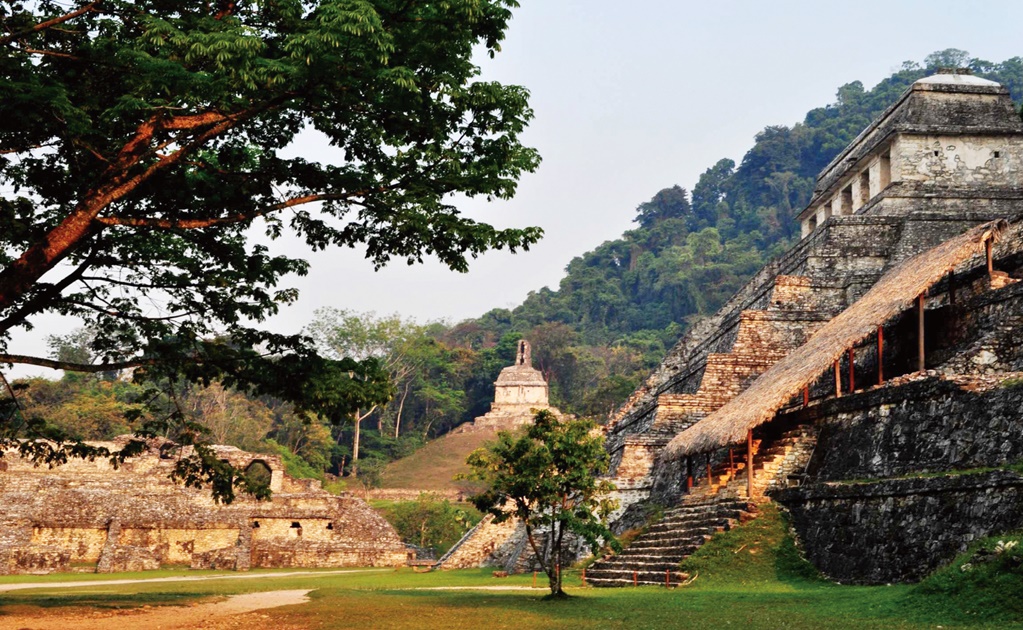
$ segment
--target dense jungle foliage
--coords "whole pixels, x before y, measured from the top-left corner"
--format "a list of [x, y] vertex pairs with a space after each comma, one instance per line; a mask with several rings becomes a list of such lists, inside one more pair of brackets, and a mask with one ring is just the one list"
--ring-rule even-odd
[[[389, 404], [359, 411], [362, 426], [359, 475], [372, 485], [387, 461], [407, 455], [423, 443], [487, 411], [493, 398], [493, 383], [502, 368], [512, 363], [519, 337], [532, 342], [534, 366], [543, 371], [551, 384], [552, 403], [564, 411], [602, 419], [626, 398], [694, 321], [713, 312], [759, 268], [792, 245], [799, 232], [794, 218], [810, 199], [816, 174], [865, 127], [917, 80], [943, 67], [970, 67], [976, 75], [1007, 85], [1016, 103], [1023, 99], [1023, 57], [992, 64], [951, 48], [928, 56], [923, 63], [905, 62], [899, 70], [868, 90], [858, 80], [839, 87], [835, 103], [811, 110], [797, 125], [766, 127], [739, 163], [725, 157], [706, 169], [690, 191], [677, 185], [662, 189], [636, 208], [635, 228], [570, 261], [559, 287], [533, 291], [518, 308], [492, 310], [479, 318], [452, 325], [437, 322], [423, 325], [396, 315], [383, 317], [331, 309], [321, 311], [307, 330], [327, 356], [377, 357], [387, 371], [397, 393]], [[288, 454], [293, 470], [318, 475], [351, 470], [355, 422], [332, 427], [321, 419], [296, 415], [287, 405], [269, 398], [250, 401], [238, 393], [215, 386], [209, 390], [186, 389], [177, 402], [213, 431], [218, 441]], [[85, 438], [104, 438], [128, 428], [121, 411], [134, 400], [131, 385], [110, 376], [68, 376], [60, 385], [34, 381], [29, 388], [29, 411], [45, 411]], [[222, 419], [244, 409], [245, 423], [224, 429]], [[56, 340], [55, 352], [69, 352], [70, 340]]]

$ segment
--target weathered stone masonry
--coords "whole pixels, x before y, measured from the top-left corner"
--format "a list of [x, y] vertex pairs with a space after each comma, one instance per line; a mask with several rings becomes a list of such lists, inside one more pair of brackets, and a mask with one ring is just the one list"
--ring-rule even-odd
[[843, 582], [874, 584], [919, 580], [966, 549], [964, 543], [994, 534], [1023, 528], [1023, 476], [1010, 470], [929, 478], [891, 479], [870, 483], [820, 484], [808, 488], [784, 490], [776, 496], [790, 511], [801, 541], [812, 561], [824, 574]]
[[[961, 270], [934, 288], [924, 300], [926, 375], [890, 379], [917, 370], [917, 323], [914, 311], [885, 324], [884, 355], [868, 342], [838, 361], [839, 378], [822, 377], [768, 423], [752, 431], [753, 451], [772, 444], [786, 427], [805, 426], [820, 442], [800, 445], [798, 461], [754, 482], [753, 495], [766, 488], [792, 510], [796, 530], [810, 559], [827, 574], [842, 581], [877, 582], [917, 579], [979, 537], [1023, 526], [1020, 477], [1007, 466], [1023, 462], [1023, 391], [998, 386], [1023, 370], [1023, 285], [1013, 283], [1023, 276], [1023, 126], [1004, 87], [963, 74], [944, 74], [920, 80], [820, 173], [812, 201], [800, 215], [803, 240], [759, 272], [718, 313], [693, 327], [607, 425], [607, 441], [624, 508], [618, 527], [631, 526], [647, 497], [663, 505], [692, 503], [701, 494], [733, 485], [718, 474], [742, 444], [676, 461], [664, 456], [663, 447], [675, 434], [703, 420], [837, 314], [850, 306], [897, 264], [979, 224], [1006, 218], [1014, 225], [992, 251], [995, 267], [990, 274], [982, 262]], [[800, 488], [781, 489], [793, 475], [803, 478]], [[877, 388], [878, 365], [884, 361], [886, 384]], [[669, 535], [680, 540], [689, 534], [679, 524]], [[963, 474], [977, 467], [1003, 469], [989, 473]], [[847, 378], [854, 378], [855, 394], [849, 395]]]
[[231, 447], [215, 447], [220, 457], [239, 467], [265, 466], [271, 474], [272, 501], [260, 502], [243, 495], [227, 506], [214, 503], [208, 490], [185, 488], [168, 479], [175, 460], [163, 458], [155, 443], [149, 452], [129, 460], [116, 471], [105, 461], [75, 460], [56, 468], [35, 467], [12, 452], [5, 453], [0, 479], [0, 574], [80, 570], [105, 572], [154, 569], [166, 565], [246, 570], [251, 567], [395, 566], [406, 563], [406, 549], [391, 526], [362, 500], [352, 496], [334, 496], [320, 489], [317, 481], [293, 479], [285, 474], [279, 457], [247, 453]]

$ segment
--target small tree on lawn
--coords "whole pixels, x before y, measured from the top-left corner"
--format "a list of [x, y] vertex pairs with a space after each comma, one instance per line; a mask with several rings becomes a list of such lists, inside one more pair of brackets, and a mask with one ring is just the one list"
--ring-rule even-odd
[[571, 532], [586, 541], [595, 553], [604, 543], [619, 548], [617, 541], [604, 522], [617, 504], [607, 496], [615, 488], [609, 481], [597, 479], [599, 475], [607, 471], [609, 458], [604, 448], [603, 437], [594, 433], [595, 424], [588, 420], [559, 421], [551, 412], [544, 410], [536, 414], [534, 424], [523, 434], [500, 432], [496, 441], [470, 454], [467, 463], [474, 469], [470, 477], [486, 483], [486, 490], [470, 498], [477, 508], [494, 516], [495, 523], [518, 517], [525, 525], [528, 541], [548, 578], [552, 598], [567, 597], [562, 589], [561, 568], [566, 534]]

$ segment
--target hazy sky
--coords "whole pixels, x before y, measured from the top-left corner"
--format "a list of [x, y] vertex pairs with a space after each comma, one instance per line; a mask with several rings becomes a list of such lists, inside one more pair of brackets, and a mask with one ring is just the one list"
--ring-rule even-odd
[[[636, 207], [662, 188], [678, 184], [690, 190], [702, 172], [724, 156], [739, 161], [764, 126], [797, 123], [809, 109], [832, 103], [838, 86], [859, 79], [868, 89], [908, 60], [920, 61], [933, 51], [955, 47], [992, 62], [1022, 55], [1023, 2], [877, 1], [842, 2], [634, 0], [522, 0], [497, 59], [480, 58], [484, 78], [527, 86], [536, 117], [523, 139], [544, 156], [539, 172], [523, 177], [515, 200], [488, 204], [475, 200], [463, 206], [471, 216], [502, 226], [541, 225], [547, 236], [527, 254], [491, 253], [474, 262], [468, 275], [451, 272], [434, 262], [411, 268], [399, 262], [377, 273], [357, 250], [312, 254], [282, 243], [279, 247], [310, 259], [312, 273], [293, 282], [302, 291], [301, 301], [271, 322], [284, 332], [301, 329], [319, 306], [401, 313], [421, 320], [473, 318], [494, 307], [514, 307], [532, 290], [557, 285], [569, 260], [630, 228]], [[54, 323], [24, 337], [9, 350], [41, 352], [39, 340], [46, 333], [63, 332]], [[319, 147], [311, 141], [296, 150], [314, 158]]]

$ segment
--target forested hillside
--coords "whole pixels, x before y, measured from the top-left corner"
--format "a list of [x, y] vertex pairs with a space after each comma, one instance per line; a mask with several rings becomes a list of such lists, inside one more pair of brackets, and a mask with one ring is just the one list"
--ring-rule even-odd
[[[905, 62], [900, 70], [868, 90], [858, 80], [839, 87], [835, 103], [809, 111], [800, 124], [765, 127], [738, 165], [727, 157], [708, 167], [689, 192], [678, 185], [663, 189], [636, 209], [636, 228], [570, 261], [559, 287], [532, 292], [518, 308], [493, 310], [474, 322], [494, 339], [514, 331], [524, 334], [540, 350], [557, 405], [575, 413], [600, 414], [622, 401], [694, 320], [714, 312], [761, 266], [791, 246], [799, 231], [794, 217], [804, 208], [812, 193], [817, 173], [916, 80], [943, 67], [970, 67], [974, 74], [1005, 84], [1018, 104], [1023, 96], [1023, 57], [996, 63], [972, 58], [964, 51], [950, 49], [929, 55], [923, 63]], [[554, 343], [550, 343], [551, 331], [562, 327]], [[606, 360], [624, 354], [627, 360]]]
[[[386, 461], [407, 455], [423, 443], [488, 410], [498, 372], [513, 361], [516, 341], [522, 336], [532, 341], [534, 365], [545, 373], [551, 385], [552, 402], [566, 412], [602, 418], [625, 399], [694, 321], [713, 312], [760, 267], [790, 246], [799, 233], [794, 217], [810, 199], [816, 174], [867, 125], [904, 92], [912, 82], [943, 67], [970, 67], [977, 75], [1006, 84], [1017, 104], [1023, 97], [1023, 57], [992, 64], [953, 49], [931, 54], [923, 63], [905, 62], [900, 70], [868, 90], [858, 80], [839, 87], [835, 103], [811, 110], [795, 126], [767, 126], [738, 164], [726, 157], [709, 166], [690, 190], [671, 184], [635, 208], [635, 228], [570, 261], [558, 288], [539, 288], [514, 309], [497, 309], [458, 324], [422, 324], [397, 316], [379, 316], [332, 309], [321, 311], [307, 330], [327, 356], [376, 357], [389, 374], [396, 394], [388, 405], [360, 410], [358, 421], [331, 426], [322, 419], [298, 415], [288, 406], [269, 398], [253, 400], [225, 388], [182, 389], [167, 408], [208, 426], [219, 441], [286, 454], [295, 472], [350, 471], [356, 453], [355, 428], [359, 427], [359, 473], [370, 482]], [[125, 416], [145, 393], [111, 375], [67, 378], [62, 383], [30, 382], [25, 396], [26, 412], [56, 418], [71, 434], [88, 439], [105, 438], [132, 428]], [[81, 338], [54, 339], [54, 353], [81, 351]]]

